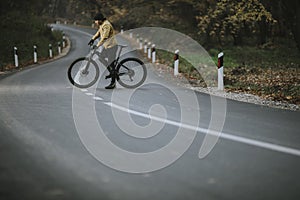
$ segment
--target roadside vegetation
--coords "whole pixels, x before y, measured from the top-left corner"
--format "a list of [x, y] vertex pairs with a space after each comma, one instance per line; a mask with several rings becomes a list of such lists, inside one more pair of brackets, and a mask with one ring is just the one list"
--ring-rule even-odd
[[22, 1], [12, 0], [8, 1], [1, 1], [1, 5], [0, 24], [1, 28], [0, 37], [0, 71], [2, 71], [14, 69], [14, 47], [18, 47], [19, 68], [33, 63], [33, 46], [37, 45], [38, 57], [39, 61], [49, 58], [49, 44], [52, 44], [53, 55], [57, 55], [57, 48], [58, 42], [60, 42], [62, 37], [62, 33], [58, 31], [54, 31], [52, 32], [45, 19], [40, 16], [39, 9], [42, 5], [38, 4], [33, 4], [37, 6], [32, 7], [32, 4], [38, 2], [30, 1]]
[[[157, 26], [164, 27], [176, 30], [188, 35], [201, 44], [209, 53], [216, 63], [218, 52], [224, 51], [224, 55], [225, 90], [235, 92], [245, 92], [255, 94], [267, 99], [291, 103], [300, 104], [300, 19], [299, 12], [300, 4], [298, 0], [281, 0], [277, 1], [257, 0], [220, 0], [216, 1], [210, 0], [199, 1], [187, 0], [179, 0], [177, 1], [167, 1], [162, 5], [157, 1], [153, 1], [148, 4], [144, 1], [134, 3], [134, 9], [130, 9], [123, 6], [122, 12], [115, 12], [115, 15], [122, 15], [121, 19], [115, 22], [122, 24], [127, 29], [144, 26]], [[203, 82], [197, 72], [193, 70], [186, 61], [182, 61], [180, 67], [181, 72], [189, 79], [191, 83], [203, 86]], [[169, 66], [173, 67], [173, 53], [169, 53], [162, 51], [158, 51], [157, 56], [163, 62], [169, 63]]]
[[[224, 80], [225, 90], [228, 92], [244, 92], [260, 96], [266, 99], [291, 103], [299, 105], [300, 103], [300, 88], [299, 67], [300, 59], [297, 55], [299, 54], [291, 49], [285, 49], [284, 53], [275, 51], [272, 49], [259, 49], [256, 47], [240, 47], [234, 47], [224, 50]], [[201, 75], [199, 73], [190, 63], [181, 57], [180, 58], [180, 67], [179, 72], [188, 79], [191, 85], [205, 87], [207, 86]], [[157, 57], [161, 63], [173, 68], [173, 53], [161, 50], [157, 50]], [[220, 51], [217, 49], [211, 49], [209, 53], [217, 66], [217, 55]], [[284, 47], [279, 48], [283, 51]]]
[[[40, 50], [39, 55], [43, 57], [47, 55], [48, 44], [52, 42], [54, 51], [55, 46], [61, 37], [60, 33], [52, 33], [46, 24], [57, 19], [65, 20], [70, 23], [75, 22], [85, 25], [91, 26], [93, 17], [99, 10], [110, 19], [118, 31], [122, 27], [126, 30], [134, 28], [154, 26], [172, 29], [184, 33], [200, 43], [209, 53], [216, 63], [219, 51], [224, 51], [225, 90], [230, 91], [253, 93], [272, 100], [283, 101], [291, 103], [300, 104], [300, 12], [300, 5], [299, 0], [279, 0], [275, 1], [263, 0], [171, 0], [164, 1], [156, 0], [151, 1], [143, 0], [133, 0], [129, 1], [117, 0], [97, 0], [93, 1], [79, 0], [8, 0], [0, 2], [0, 9], [1, 29], [0, 70], [9, 63], [13, 63], [13, 46], [17, 46], [19, 50], [19, 58], [24, 59], [23, 63], [29, 62], [32, 55], [33, 45], [37, 45]], [[182, 70], [193, 84], [202, 83], [200, 78], [187, 63], [182, 62]], [[170, 57], [173, 61], [173, 55], [166, 54], [162, 57]], [[161, 56], [165, 53], [160, 51]]]

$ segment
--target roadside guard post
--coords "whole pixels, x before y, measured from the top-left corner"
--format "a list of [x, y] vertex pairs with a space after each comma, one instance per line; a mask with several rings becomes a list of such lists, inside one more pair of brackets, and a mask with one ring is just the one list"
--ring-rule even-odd
[[156, 53], [155, 44], [152, 44], [152, 50], [151, 48], [152, 56], [152, 63], [155, 63], [156, 61]]
[[58, 42], [58, 54], [61, 54], [61, 44], [62, 43]]
[[63, 47], [64, 49], [66, 45], [66, 42], [65, 44], [66, 38], [65, 33], [63, 33], [62, 41]]
[[221, 51], [218, 55], [218, 90], [224, 90], [223, 74], [223, 61], [224, 53], [222, 52]]
[[52, 48], [52, 44], [49, 44], [49, 57], [52, 58], [53, 57]]
[[14, 47], [14, 57], [15, 63], [15, 67], [18, 67], [19, 66], [18, 57], [17, 47]]
[[144, 40], [144, 52], [146, 55], [147, 51], [147, 40]]
[[147, 49], [148, 55], [148, 59], [151, 59], [151, 42], [148, 42]]
[[177, 76], [179, 73], [179, 50], [177, 50], [175, 51], [174, 60], [174, 76]]
[[144, 49], [143, 48], [143, 42], [142, 44], [143, 39], [141, 37], [139, 41], [140, 45], [140, 50]]
[[34, 50], [34, 63], [37, 63], [37, 46], [35, 45], [33, 46]]

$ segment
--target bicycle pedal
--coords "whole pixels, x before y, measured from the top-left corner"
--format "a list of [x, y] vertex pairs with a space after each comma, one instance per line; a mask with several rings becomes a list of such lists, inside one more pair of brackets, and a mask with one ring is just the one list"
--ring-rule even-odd
[[106, 77], [105, 75], [105, 79], [108, 79], [113, 77], [111, 75], [107, 75]]

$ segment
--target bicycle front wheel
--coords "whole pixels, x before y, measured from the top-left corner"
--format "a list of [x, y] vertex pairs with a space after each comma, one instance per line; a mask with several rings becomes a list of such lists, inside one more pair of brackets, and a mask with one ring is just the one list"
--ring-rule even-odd
[[118, 81], [120, 85], [126, 88], [134, 88], [138, 87], [142, 84], [143, 84], [145, 80], [147, 75], [147, 71], [145, 66], [144, 63], [140, 60], [136, 58], [126, 58], [120, 62], [117, 68], [118, 73], [118, 77], [119, 77]]
[[70, 66], [68, 70], [68, 78], [71, 83], [75, 86], [79, 88], [87, 88], [93, 85], [97, 80], [99, 76], [99, 69], [95, 61], [91, 60], [87, 59], [89, 58], [81, 57], [83, 58], [79, 58], [73, 62]]

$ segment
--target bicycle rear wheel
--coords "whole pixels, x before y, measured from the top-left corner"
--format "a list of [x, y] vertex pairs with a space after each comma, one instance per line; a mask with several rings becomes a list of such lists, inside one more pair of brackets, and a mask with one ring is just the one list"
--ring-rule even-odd
[[143, 84], [145, 80], [147, 75], [147, 71], [145, 66], [143, 62], [140, 60], [136, 58], [126, 58], [119, 63], [117, 67], [118, 75], [119, 79], [118, 80], [119, 84], [126, 88], [134, 88], [138, 87], [142, 84]]
[[79, 58], [73, 62], [70, 66], [68, 70], [68, 78], [71, 83], [75, 86], [79, 88], [87, 88], [93, 85], [97, 80], [99, 76], [99, 69], [95, 61], [91, 60], [89, 62], [89, 59], [84, 57], [80, 58]]

